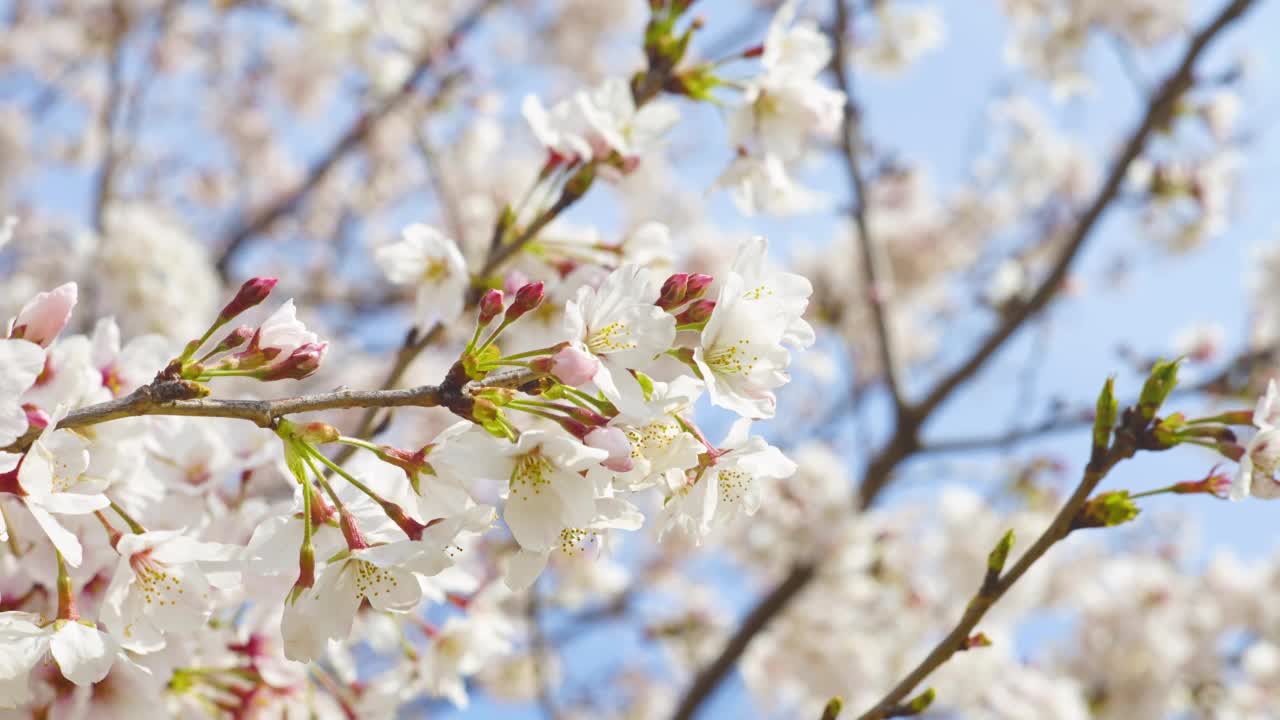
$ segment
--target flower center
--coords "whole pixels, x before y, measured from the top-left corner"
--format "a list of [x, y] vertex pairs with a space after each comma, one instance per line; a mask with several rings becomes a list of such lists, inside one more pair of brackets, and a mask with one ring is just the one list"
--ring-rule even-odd
[[728, 345], [723, 345], [712, 348], [705, 356], [707, 364], [719, 374], [738, 375], [746, 376], [752, 372], [756, 362], [760, 359], [759, 355], [748, 355], [741, 344], [735, 343]]
[[447, 262], [442, 258], [431, 258], [427, 263], [422, 275], [422, 280], [432, 283], [436, 283], [441, 282], [450, 276], [450, 269]]
[[616, 321], [594, 331], [586, 341], [587, 348], [597, 355], [637, 348], [639, 346], [629, 334], [627, 323]]
[[553, 469], [551, 461], [542, 455], [537, 449], [523, 456], [517, 461], [510, 480], [510, 491], [513, 497], [523, 491], [527, 495], [536, 495], [541, 493], [543, 488], [550, 484], [550, 476]]

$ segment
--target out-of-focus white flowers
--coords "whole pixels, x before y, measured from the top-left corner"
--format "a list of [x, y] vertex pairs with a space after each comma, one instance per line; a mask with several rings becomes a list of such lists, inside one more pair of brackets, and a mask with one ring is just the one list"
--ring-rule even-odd
[[415, 321], [420, 327], [428, 328], [435, 323], [451, 323], [461, 314], [470, 278], [465, 261], [455, 242], [433, 228], [418, 223], [405, 228], [400, 241], [377, 248], [373, 256], [383, 272], [392, 283], [417, 287]]

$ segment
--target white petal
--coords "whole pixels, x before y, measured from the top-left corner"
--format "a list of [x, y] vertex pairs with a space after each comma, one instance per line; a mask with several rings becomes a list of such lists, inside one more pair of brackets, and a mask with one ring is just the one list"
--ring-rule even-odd
[[28, 501], [27, 506], [32, 515], [58, 551], [62, 554], [67, 564], [77, 568], [80, 564], [82, 559], [82, 549], [77, 537], [58, 523], [56, 519], [37, 504]]
[[63, 675], [77, 685], [87, 686], [102, 680], [110, 670], [117, 648], [115, 641], [103, 632], [75, 621], [67, 621], [55, 632], [50, 642], [50, 650]]
[[522, 549], [508, 559], [504, 579], [509, 589], [518, 592], [532, 586], [545, 567], [549, 557], [549, 551], [536, 552]]
[[73, 492], [57, 492], [48, 495], [41, 499], [40, 504], [46, 510], [53, 513], [74, 515], [90, 513], [107, 507], [111, 504], [103, 494], [85, 494]]

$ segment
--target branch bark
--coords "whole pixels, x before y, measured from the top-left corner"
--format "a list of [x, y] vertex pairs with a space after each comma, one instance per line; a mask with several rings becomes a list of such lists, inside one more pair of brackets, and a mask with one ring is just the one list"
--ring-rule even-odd
[[[1233, 0], [1207, 25], [1192, 37], [1178, 64], [1149, 99], [1144, 114], [1136, 127], [1132, 130], [1099, 189], [1070, 231], [1064, 247], [1049, 272], [1026, 302], [1012, 309], [999, 325], [960, 366], [937, 382], [921, 401], [908, 409], [908, 424], [913, 422], [917, 428], [962, 385], [977, 374], [986, 364], [1024, 324], [1048, 306], [1063, 284], [1068, 272], [1103, 215], [1117, 197], [1131, 165], [1141, 154], [1154, 130], [1170, 117], [1180, 96], [1192, 85], [1195, 64], [1216, 36], [1243, 15], [1253, 4], [1255, 0]], [[878, 485], [864, 485], [859, 490], [864, 498], [874, 498], [883, 488]]]
[[845, 94], [840, 141], [846, 171], [855, 196], [850, 214], [855, 227], [866, 302], [870, 308], [877, 341], [877, 348], [884, 378], [897, 417], [903, 415], [907, 408], [901, 383], [887, 307], [891, 286], [884, 254], [876, 245], [869, 228], [868, 186], [861, 166], [861, 112], [855, 100], [852, 75], [847, 62], [848, 52], [845, 29], [849, 27], [848, 8], [843, 0], [836, 0], [835, 5], [834, 57], [831, 65], [838, 84]]
[[[163, 381], [144, 386], [123, 397], [71, 411], [58, 423], [58, 429], [76, 429], [124, 418], [155, 415], [229, 418], [249, 421], [263, 428], [273, 427], [279, 418], [289, 415], [333, 409], [403, 407], [449, 407], [453, 400], [475, 387], [518, 387], [534, 377], [527, 370], [495, 373], [484, 382], [458, 387], [446, 382], [439, 385], [425, 385], [405, 389], [343, 390], [271, 400], [190, 398], [192, 386], [184, 381]], [[21, 452], [29, 448], [42, 431], [32, 426], [21, 438], [0, 451]]]
[[[1104, 182], [1071, 231], [1065, 247], [1050, 272], [1027, 303], [1011, 313], [961, 365], [937, 383], [918, 404], [906, 406], [900, 414], [892, 437], [868, 464], [856, 500], [859, 509], [870, 506], [890, 482], [894, 469], [920, 450], [919, 431], [927, 419], [957, 389], [973, 377], [1024, 324], [1049, 304], [1104, 212], [1116, 198], [1131, 163], [1141, 154], [1151, 133], [1172, 112], [1178, 98], [1192, 83], [1194, 66], [1211, 41], [1247, 11], [1254, 0], [1233, 0], [1207, 25], [1193, 36], [1178, 65], [1149, 100], [1142, 118], [1127, 139]], [[796, 564], [786, 578], [765, 595], [739, 627], [716, 659], [703, 670], [683, 697], [674, 719], [688, 720], [720, 684], [752, 640], [798, 595], [816, 574], [807, 561]], [[835, 0], [836, 16], [847, 19], [845, 0]], [[1021, 564], [1010, 571], [1009, 585], [1027, 570]], [[848, 28], [837, 24], [833, 31], [838, 39]]]

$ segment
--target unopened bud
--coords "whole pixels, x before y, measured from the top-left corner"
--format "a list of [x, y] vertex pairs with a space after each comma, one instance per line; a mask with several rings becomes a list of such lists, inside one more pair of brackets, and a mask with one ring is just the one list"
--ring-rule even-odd
[[711, 316], [715, 308], [716, 304], [714, 300], [699, 300], [689, 305], [688, 308], [675, 317], [678, 325], [688, 325], [706, 322]]
[[1139, 411], [1143, 419], [1150, 420], [1154, 417], [1168, 396], [1177, 384], [1177, 375], [1180, 358], [1169, 362], [1161, 360], [1155, 363], [1141, 391], [1138, 406]]
[[1217, 443], [1216, 448], [1221, 455], [1235, 462], [1239, 462], [1244, 456], [1246, 452], [1246, 448], [1237, 443], [1231, 442]]
[[248, 326], [239, 326], [222, 339], [215, 348], [213, 352], [215, 354], [232, 350], [242, 346], [252, 338], [254, 334], [254, 329]]
[[689, 275], [685, 300], [695, 300], [700, 298], [706, 291], [714, 280], [712, 276], [705, 274], [695, 273]]
[[586, 194], [593, 183], [595, 178], [595, 168], [593, 164], [587, 164], [565, 183], [561, 196], [557, 203], [566, 206]]
[[48, 347], [69, 321], [78, 296], [77, 285], [72, 281], [47, 292], [41, 292], [25, 304], [11, 323], [8, 334], [12, 339], [24, 339], [44, 347]]
[[966, 651], [982, 647], [989, 647], [993, 643], [985, 633], [979, 632], [967, 638], [964, 643], [961, 649]]
[[544, 283], [540, 281], [522, 286], [516, 293], [513, 301], [506, 311], [503, 322], [512, 322], [538, 306], [544, 298]]
[[587, 383], [595, 376], [599, 369], [600, 363], [596, 356], [577, 347], [568, 346], [555, 353], [550, 359], [549, 370], [561, 383], [573, 387], [577, 387]]
[[562, 418], [557, 423], [567, 432], [580, 440], [585, 440], [585, 438], [594, 428], [590, 426], [569, 418]]
[[27, 403], [22, 405], [22, 409], [26, 417], [29, 426], [42, 430], [46, 428], [51, 420], [51, 417], [43, 410], [32, 404]]
[[656, 305], [664, 309], [670, 309], [681, 305], [685, 300], [689, 278], [688, 273], [677, 273], [670, 276], [663, 284]]
[[936, 691], [932, 688], [928, 688], [922, 693], [909, 701], [906, 705], [907, 712], [900, 714], [903, 716], [918, 715], [926, 711], [933, 703], [936, 697]]
[[591, 410], [579, 407], [569, 407], [564, 409], [571, 418], [586, 425], [598, 427], [602, 427], [608, 424], [609, 418]]
[[299, 380], [309, 376], [318, 369], [327, 350], [327, 342], [304, 344], [296, 349], [284, 360], [260, 371], [255, 375], [259, 379], [265, 381], [273, 381], [285, 379]]
[[1071, 526], [1071, 530], [1080, 529], [1116, 526], [1130, 521], [1137, 517], [1140, 511], [1126, 490], [1117, 490], [1102, 493], [1088, 500], [1078, 512]]
[[837, 696], [830, 699], [824, 708], [821, 716], [821, 720], [838, 720], [839, 716], [843, 710], [843, 702], [842, 698]]
[[223, 308], [218, 317], [219, 321], [226, 322], [264, 301], [278, 282], [278, 278], [256, 277], [246, 281], [241, 287], [234, 298]]
[[337, 428], [327, 423], [321, 422], [311, 422], [301, 427], [297, 433], [296, 437], [307, 442], [315, 444], [329, 443], [336, 442], [340, 437], [340, 433]]
[[489, 288], [482, 296], [479, 303], [479, 325], [484, 326], [491, 322], [497, 315], [501, 314], [503, 310], [504, 300], [503, 291]]
[[1118, 404], [1114, 394], [1114, 378], [1108, 378], [1097, 400], [1093, 431], [1093, 446], [1095, 455], [1099, 457], [1109, 446], [1112, 431], [1118, 417]]
[[588, 433], [584, 439], [584, 443], [589, 447], [607, 451], [608, 457], [600, 463], [605, 467], [616, 472], [624, 473], [630, 471], [635, 466], [632, 457], [632, 446], [625, 433], [617, 427], [599, 427]]

